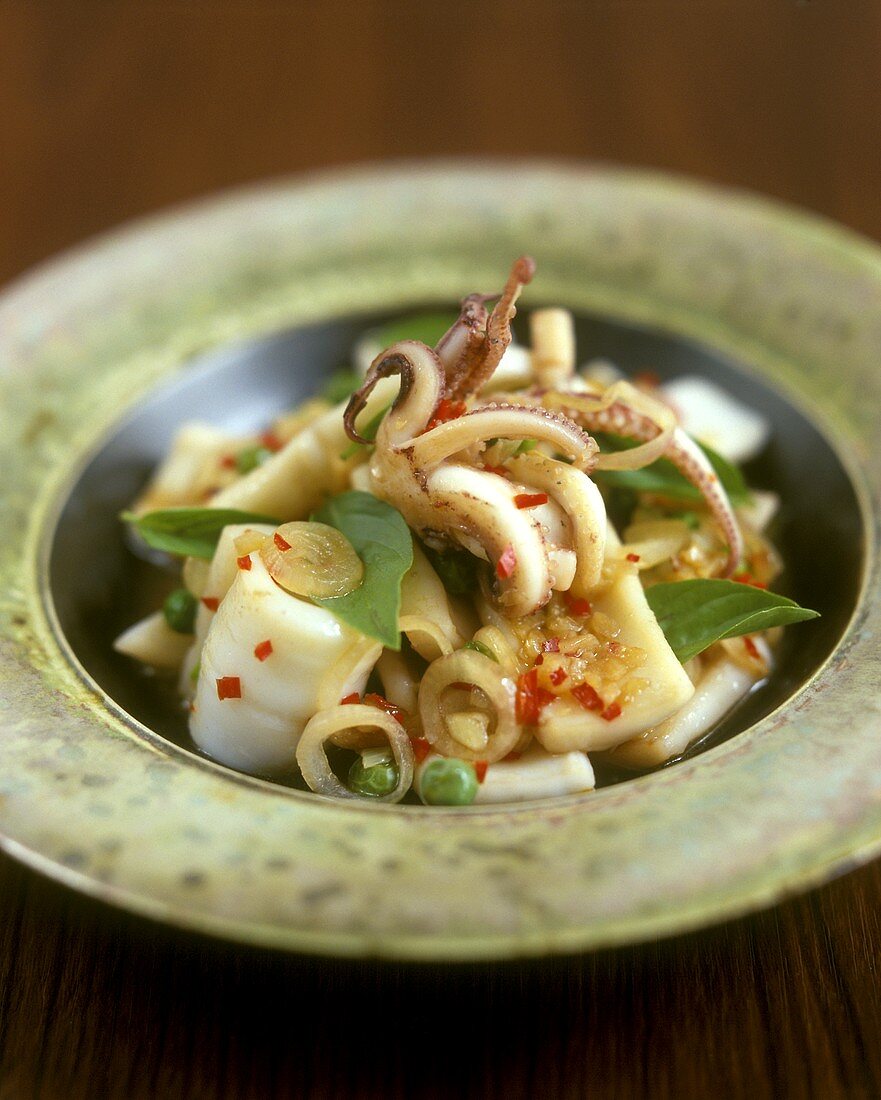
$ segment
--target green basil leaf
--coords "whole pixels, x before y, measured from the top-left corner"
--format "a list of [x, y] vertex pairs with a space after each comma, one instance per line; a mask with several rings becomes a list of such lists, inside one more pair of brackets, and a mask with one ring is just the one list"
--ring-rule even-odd
[[372, 345], [378, 345], [380, 351], [402, 340], [417, 340], [433, 348], [447, 330], [454, 324], [458, 316], [456, 312], [430, 312], [393, 320], [366, 332], [362, 340]]
[[364, 578], [358, 588], [343, 596], [325, 599], [313, 599], [314, 603], [331, 611], [347, 624], [380, 641], [385, 647], [400, 650], [399, 616], [401, 597], [401, 581], [413, 562], [412, 536], [404, 519], [396, 509], [368, 493], [349, 491], [331, 498], [310, 518], [336, 528], [349, 540], [365, 566]]
[[801, 607], [793, 601], [774, 593], [745, 584], [728, 580], [710, 579], [697, 579], [651, 585], [645, 591], [647, 600], [677, 658], [684, 663], [717, 641], [818, 617], [818, 613]]
[[140, 514], [125, 512], [121, 515], [122, 520], [130, 525], [150, 547], [173, 554], [210, 560], [213, 556], [220, 535], [224, 527], [230, 524], [256, 523], [278, 525], [280, 521], [271, 517], [233, 509], [191, 508], [172, 508]]
[[359, 433], [369, 443], [365, 444], [353, 441], [348, 445], [340, 455], [341, 459], [346, 460], [352, 457], [363, 447], [370, 444], [375, 440], [380, 424], [391, 406], [390, 403], [373, 416]]
[[334, 372], [322, 387], [321, 396], [334, 405], [348, 399], [363, 382], [362, 376], [357, 372], [347, 367], [343, 367]]
[[[591, 476], [596, 480], [606, 485], [638, 492], [650, 492], [680, 500], [697, 501], [702, 499], [701, 493], [666, 459], [659, 459], [640, 470], [597, 470]], [[748, 504], [751, 498], [749, 490], [741, 471], [711, 448], [696, 441], [710, 462], [733, 505]], [[632, 448], [636, 443], [611, 434], [597, 433], [595, 437], [602, 451], [618, 451]]]

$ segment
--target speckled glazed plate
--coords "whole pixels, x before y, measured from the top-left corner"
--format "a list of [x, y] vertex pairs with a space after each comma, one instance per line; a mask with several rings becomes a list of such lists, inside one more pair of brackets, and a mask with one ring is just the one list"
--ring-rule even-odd
[[[527, 164], [438, 164], [360, 171], [235, 193], [116, 233], [33, 273], [0, 297], [0, 441], [3, 475], [0, 568], [0, 841], [9, 853], [70, 886], [155, 918], [231, 938], [307, 952], [430, 959], [487, 958], [569, 951], [669, 934], [765, 905], [854, 865], [881, 849], [881, 604], [878, 599], [877, 524], [881, 486], [881, 253], [835, 226], [754, 198], [640, 173]], [[803, 634], [806, 657], [781, 694], [748, 728], [676, 766], [583, 796], [517, 807], [451, 810], [339, 804], [233, 774], [169, 742], [129, 714], [85, 668], [58, 609], [76, 593], [101, 589], [108, 523], [127, 484], [104, 476], [82, 507], [69, 504], [84, 469], [144, 403], [205, 368], [191, 365], [265, 337], [357, 315], [381, 314], [495, 285], [515, 254], [527, 251], [539, 262], [529, 301], [562, 303], [603, 323], [699, 349], [810, 420], [824, 444], [804, 448], [796, 497], [802, 501], [801, 575], [844, 576], [820, 647]], [[83, 531], [94, 523], [95, 545], [76, 570], [64, 570], [57, 527], [60, 515]], [[107, 603], [96, 602], [93, 627], [99, 636]], [[823, 480], [828, 462], [837, 463], [839, 482]]]

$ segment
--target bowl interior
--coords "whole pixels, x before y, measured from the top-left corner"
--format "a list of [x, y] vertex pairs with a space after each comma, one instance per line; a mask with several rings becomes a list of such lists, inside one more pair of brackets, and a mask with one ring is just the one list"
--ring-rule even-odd
[[[125, 627], [157, 607], [165, 593], [179, 583], [176, 572], [139, 559], [129, 549], [119, 515], [141, 489], [183, 422], [199, 418], [241, 434], [260, 427], [320, 388], [329, 373], [347, 362], [358, 335], [388, 317], [373, 315], [301, 328], [206, 355], [137, 406], [90, 459], [69, 491], [52, 539], [48, 586], [61, 629], [83, 670], [130, 715], [176, 746], [195, 752], [172, 683], [138, 669], [111, 649], [113, 640]], [[816, 425], [775, 390], [710, 349], [678, 337], [595, 316], [581, 315], [576, 319], [580, 360], [601, 356], [630, 373], [649, 369], [664, 379], [684, 374], [701, 373], [767, 416], [773, 424], [772, 442], [745, 470], [751, 486], [779, 492], [783, 503], [771, 533], [788, 566], [774, 588], [821, 613], [821, 618], [785, 631], [777, 669], [768, 681], [739, 704], [692, 752], [701, 751], [760, 720], [786, 699], [818, 669], [834, 649], [854, 609], [858, 594], [864, 543], [861, 515], [854, 490], [838, 457]], [[608, 770], [597, 773], [601, 783], [620, 782], [633, 773]], [[524, 331], [528, 314], [521, 314], [515, 326]], [[834, 508], [819, 508], [818, 501], [835, 501]]]

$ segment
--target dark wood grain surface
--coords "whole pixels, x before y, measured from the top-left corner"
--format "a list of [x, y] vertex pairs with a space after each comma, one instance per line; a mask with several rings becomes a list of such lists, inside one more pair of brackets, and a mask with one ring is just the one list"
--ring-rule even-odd
[[[873, 0], [602, 0], [565, 3], [229, 2], [131, 0], [97, 3], [0, 1], [0, 282], [88, 235], [167, 204], [263, 176], [368, 159], [443, 154], [528, 154], [600, 159], [687, 172], [797, 202], [881, 240], [881, 4]], [[881, 864], [876, 863], [768, 912], [676, 939], [581, 957], [494, 966], [419, 967], [295, 958], [216, 942], [150, 923], [78, 896], [0, 856], [0, 1099], [39, 1097], [506, 1097], [875, 1097], [881, 1095], [879, 956], [881, 949]]]

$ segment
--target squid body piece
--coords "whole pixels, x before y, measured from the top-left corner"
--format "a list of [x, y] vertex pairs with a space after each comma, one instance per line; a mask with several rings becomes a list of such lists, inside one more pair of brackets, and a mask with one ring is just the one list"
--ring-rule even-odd
[[[595, 787], [595, 775], [586, 753], [575, 751], [552, 756], [534, 741], [519, 759], [498, 761], [489, 766], [476, 794], [475, 804], [484, 804], [519, 802], [590, 791]], [[437, 754], [430, 754], [417, 766], [414, 784], [418, 794], [424, 769], [433, 761], [445, 758]]]
[[236, 437], [210, 425], [197, 421], [191, 421], [182, 425], [175, 437], [167, 456], [154, 474], [147, 488], [134, 505], [135, 511], [139, 512], [204, 503], [205, 495], [216, 481], [218, 465], [222, 456], [236, 447]]
[[[580, 706], [576, 701], [562, 698], [544, 708], [535, 736], [550, 753], [611, 749], [648, 728], [657, 726], [687, 703], [696, 690], [685, 670], [673, 653], [647, 601], [636, 572], [624, 571], [607, 589], [590, 597], [594, 610], [610, 616], [620, 625], [619, 642], [645, 651], [644, 665], [634, 671], [634, 677], [643, 682], [643, 688], [634, 699], [626, 703], [618, 717], [608, 720]], [[609, 547], [619, 548], [620, 543], [610, 524], [606, 534]]]
[[[369, 673], [379, 656], [382, 646], [349, 627], [330, 612], [289, 594], [274, 583], [257, 553], [250, 554], [251, 569], [239, 570], [212, 620], [203, 648], [190, 728], [195, 744], [220, 762], [250, 773], [272, 773], [293, 765], [297, 742], [306, 723], [316, 712], [365, 687]], [[239, 697], [220, 698], [225, 677], [234, 679]]]
[[479, 787], [475, 800], [478, 804], [515, 802], [554, 797], [588, 791], [595, 787], [594, 772], [586, 753], [576, 751], [552, 756], [534, 742], [518, 760], [502, 760], [488, 767], [483, 783]]
[[158, 669], [176, 670], [184, 659], [192, 641], [191, 635], [174, 631], [167, 623], [164, 613], [160, 610], [137, 622], [122, 633], [114, 642], [115, 650]]
[[663, 395], [675, 408], [682, 426], [688, 434], [708, 444], [731, 462], [739, 463], [749, 460], [761, 451], [770, 436], [770, 425], [766, 418], [733, 397], [720, 387], [706, 379], [696, 376], [684, 376], [662, 384], [660, 388]]
[[[723, 655], [710, 661], [697, 680], [695, 693], [682, 709], [657, 726], [618, 746], [609, 756], [610, 761], [626, 766], [638, 768], [658, 766], [686, 751], [690, 745], [720, 721], [760, 678], [758, 674], [743, 667]], [[770, 657], [770, 651], [763, 645], [764, 652]]]
[[[339, 405], [319, 416], [262, 464], [217, 493], [211, 500], [211, 507], [241, 509], [289, 521], [305, 519], [328, 495], [341, 492], [347, 488], [353, 461], [342, 457], [350, 443], [343, 425], [343, 411], [346, 405]], [[375, 415], [394, 397], [395, 385], [389, 381], [377, 386], [365, 408], [366, 420]]]
[[414, 542], [413, 551], [413, 564], [403, 578], [401, 596], [400, 627], [418, 654], [429, 661], [461, 647], [479, 625], [474, 615], [454, 604], [422, 550]]

